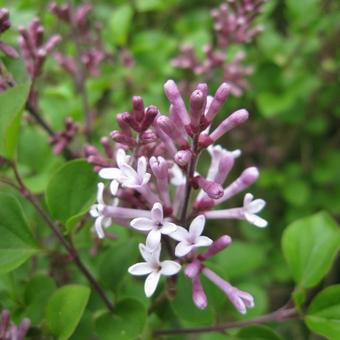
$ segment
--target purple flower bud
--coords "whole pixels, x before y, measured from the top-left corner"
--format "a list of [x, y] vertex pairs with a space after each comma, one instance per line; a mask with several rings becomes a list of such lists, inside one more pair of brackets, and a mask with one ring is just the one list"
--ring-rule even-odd
[[200, 148], [206, 148], [212, 144], [214, 143], [212, 142], [214, 142], [210, 136], [205, 133], [201, 133], [199, 136], [199, 144]]
[[205, 178], [201, 176], [198, 176], [194, 179], [197, 184], [210, 198], [214, 199], [218, 199], [222, 197], [224, 192], [223, 187], [219, 184], [213, 181], [206, 180]]
[[191, 94], [190, 99], [191, 122], [194, 127], [198, 127], [200, 123], [201, 117], [203, 116], [205, 109], [207, 98], [207, 97], [202, 91], [197, 89]]
[[137, 122], [141, 122], [143, 120], [144, 116], [144, 103], [142, 98], [138, 96], [134, 96], [132, 100], [133, 112], [133, 114]]
[[182, 147], [186, 147], [188, 145], [187, 142], [183, 136], [183, 134], [178, 130], [173, 122], [168, 117], [164, 116], [159, 116], [156, 121], [156, 123], [162, 130], [165, 133], [171, 138], [178, 144]]
[[189, 263], [186, 267], [184, 272], [187, 277], [192, 279], [193, 278], [199, 275], [200, 272], [202, 268], [202, 265], [200, 260], [194, 260], [193, 262]]
[[17, 335], [17, 340], [24, 340], [25, 336], [30, 328], [31, 322], [29, 319], [23, 319], [21, 323], [18, 328]]
[[127, 124], [124, 118], [124, 114], [122, 113], [120, 113], [116, 115], [116, 119], [119, 126], [122, 131], [126, 134], [130, 136], [131, 136], [131, 133], [129, 124]]
[[6, 333], [10, 323], [10, 319], [9, 312], [8, 310], [3, 310], [1, 314], [0, 325], [0, 336], [5, 336]]
[[100, 142], [103, 147], [108, 158], [113, 159], [114, 155], [113, 156], [113, 151], [110, 144], [109, 139], [106, 137], [102, 137], [100, 141]]
[[164, 85], [164, 88], [165, 94], [170, 102], [173, 106], [173, 110], [176, 115], [180, 120], [182, 122], [183, 126], [190, 124], [190, 119], [186, 109], [185, 106], [183, 99], [177, 87], [176, 83], [172, 80], [168, 80]]
[[184, 167], [184, 166], [188, 165], [191, 159], [192, 155], [191, 151], [188, 149], [186, 150], [181, 150], [176, 153], [174, 157], [175, 162], [179, 165]]
[[55, 46], [61, 42], [61, 36], [57, 34], [54, 35], [50, 37], [45, 45], [45, 49], [47, 53], [50, 53], [55, 47]]
[[248, 119], [249, 115], [247, 110], [243, 109], [242, 109], [233, 113], [228, 117], [210, 134], [210, 138], [215, 142], [227, 132], [234, 128], [235, 127], [243, 123]]
[[192, 298], [193, 296], [193, 301], [197, 308], [202, 310], [206, 308], [208, 304], [207, 298], [200, 280], [199, 276], [195, 276], [197, 277], [192, 278], [192, 285], [193, 293]]
[[233, 196], [244, 190], [254, 183], [257, 179], [259, 175], [259, 170], [255, 167], [249, 167], [242, 172], [240, 176], [225, 189], [224, 188], [224, 193], [222, 197], [216, 201], [215, 200], [215, 204], [219, 204], [227, 200]]
[[141, 131], [144, 131], [148, 129], [153, 122], [156, 117], [159, 113], [158, 108], [155, 106], [152, 105], [146, 108], [144, 118], [141, 124], [141, 128], [140, 126]]
[[230, 236], [226, 235], [224, 235], [220, 237], [220, 238], [213, 242], [213, 244], [209, 247], [207, 251], [200, 255], [199, 258], [203, 261], [204, 261], [210, 257], [214, 256], [216, 254], [224, 249], [230, 244], [232, 240]]
[[151, 130], [147, 130], [140, 134], [140, 141], [145, 144], [150, 143], [156, 142], [157, 140], [157, 135]]
[[0, 41], [0, 51], [1, 51], [7, 56], [10, 58], [16, 59], [19, 56], [16, 50], [10, 46]]
[[230, 92], [230, 85], [226, 83], [222, 83], [217, 90], [214, 97], [212, 102], [209, 107], [208, 111], [205, 116], [208, 121], [211, 122], [215, 117], [218, 112], [221, 108], [228, 97]]
[[111, 132], [111, 137], [115, 142], [120, 143], [126, 145], [130, 147], [134, 147], [136, 145], [136, 141], [131, 137], [122, 132], [116, 130]]
[[134, 117], [127, 112], [126, 112], [122, 114], [122, 118], [126, 124], [127, 124], [133, 129], [137, 132], [141, 131], [140, 130], [140, 127], [138, 123]]

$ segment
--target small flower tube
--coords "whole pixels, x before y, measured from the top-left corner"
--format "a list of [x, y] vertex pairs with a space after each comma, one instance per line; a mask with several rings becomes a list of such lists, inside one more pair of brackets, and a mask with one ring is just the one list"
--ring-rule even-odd
[[206, 308], [208, 304], [207, 297], [205, 293], [199, 277], [200, 276], [194, 276], [196, 277], [192, 278], [192, 295], [193, 301], [195, 305], [197, 308], [202, 310]]
[[210, 257], [214, 256], [215, 255], [226, 248], [231, 242], [232, 241], [231, 237], [227, 235], [223, 235], [215, 241], [213, 243], [208, 249], [207, 251], [200, 255], [199, 254], [199, 259], [203, 261], [204, 261]]
[[217, 90], [215, 94], [207, 112], [205, 116], [208, 121], [211, 122], [219, 111], [227, 99], [229, 95], [230, 91], [230, 87], [231, 86], [226, 83], [222, 83]]

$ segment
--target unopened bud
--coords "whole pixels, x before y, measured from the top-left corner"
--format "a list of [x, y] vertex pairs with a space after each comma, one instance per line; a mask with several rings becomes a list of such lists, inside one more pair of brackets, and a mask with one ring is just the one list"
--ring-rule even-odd
[[188, 150], [181, 150], [176, 153], [174, 157], [175, 162], [179, 165], [181, 166], [185, 166], [189, 164], [190, 161], [192, 156], [191, 151], [187, 149]]
[[231, 237], [227, 235], [223, 235], [215, 241], [210, 245], [207, 251], [200, 255], [199, 254], [199, 258], [203, 261], [204, 261], [210, 257], [214, 256], [216, 254], [226, 248], [231, 242], [232, 241]]
[[158, 108], [155, 106], [152, 105], [146, 108], [144, 118], [141, 125], [141, 131], [144, 131], [150, 127], [156, 117], [159, 113]]
[[219, 184], [213, 181], [206, 180], [205, 178], [201, 176], [198, 176], [194, 179], [197, 184], [210, 198], [214, 199], [218, 199], [222, 197], [224, 192], [223, 189], [223, 187]]

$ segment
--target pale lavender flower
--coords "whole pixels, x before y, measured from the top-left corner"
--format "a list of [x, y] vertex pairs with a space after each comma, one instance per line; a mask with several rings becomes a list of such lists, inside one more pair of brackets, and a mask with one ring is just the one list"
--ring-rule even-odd
[[133, 275], [140, 276], [148, 275], [145, 281], [144, 289], [147, 297], [151, 297], [154, 293], [157, 287], [161, 275], [166, 276], [172, 276], [176, 274], [180, 271], [181, 267], [179, 263], [170, 260], [160, 261], [160, 254], [161, 248], [160, 244], [154, 249], [150, 249], [146, 246], [140, 243], [139, 248], [140, 252], [145, 262], [137, 263], [128, 268], [128, 272]]
[[167, 235], [171, 234], [180, 227], [164, 218], [163, 209], [162, 205], [158, 202], [154, 204], [154, 205], [151, 211], [151, 218], [144, 218], [142, 217], [133, 219], [130, 224], [132, 228], [142, 231], [149, 231], [146, 241], [148, 248], [153, 249], [157, 247], [160, 243], [162, 234]]
[[175, 249], [175, 256], [182, 257], [190, 253], [195, 248], [203, 247], [211, 245], [213, 241], [209, 238], [205, 236], [201, 236], [204, 229], [205, 223], [205, 218], [203, 215], [199, 215], [192, 221], [188, 230], [182, 227], [178, 227], [176, 231], [168, 235], [179, 242]]

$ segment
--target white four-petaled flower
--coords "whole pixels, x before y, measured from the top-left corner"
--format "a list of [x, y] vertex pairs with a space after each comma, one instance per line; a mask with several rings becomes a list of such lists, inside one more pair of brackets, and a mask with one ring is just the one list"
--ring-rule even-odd
[[263, 199], [257, 199], [253, 200], [254, 196], [252, 194], [248, 193], [247, 193], [244, 198], [243, 204], [244, 212], [244, 216], [247, 221], [252, 224], [258, 227], [262, 228], [267, 226], [268, 222], [264, 219], [256, 215], [259, 212], [264, 208], [266, 203]]
[[205, 219], [204, 215], [199, 215], [192, 221], [188, 230], [182, 227], [177, 227], [176, 231], [169, 235], [171, 237], [179, 242], [175, 249], [175, 255], [179, 257], [185, 256], [189, 253], [195, 248], [211, 245], [213, 241], [209, 238], [205, 236], [201, 236], [204, 228], [205, 223]]
[[156, 248], [160, 243], [161, 238], [161, 234], [167, 235], [174, 232], [178, 227], [177, 225], [171, 222], [164, 218], [163, 213], [163, 209], [162, 205], [157, 201], [153, 206], [151, 213], [151, 218], [146, 218], [142, 217], [133, 219], [130, 223], [131, 226], [136, 229], [142, 231], [149, 231], [146, 241], [147, 246], [151, 249]]
[[107, 217], [103, 215], [103, 212], [105, 207], [105, 203], [103, 197], [104, 188], [104, 184], [102, 183], [98, 183], [97, 188], [98, 186], [97, 197], [97, 204], [92, 205], [90, 211], [90, 215], [95, 218], [95, 222], [94, 227], [97, 234], [99, 238], [104, 238], [103, 226], [105, 227], [109, 227], [112, 223], [111, 217]]
[[[110, 179], [114, 183], [115, 181], [121, 183], [123, 187], [130, 188], [139, 188], [143, 186], [149, 182], [151, 174], [147, 172], [147, 161], [145, 156], [138, 158], [137, 163], [137, 170], [133, 169], [133, 167], [128, 164], [130, 157], [126, 155], [124, 149], [120, 149], [117, 151], [117, 155], [116, 159], [118, 168], [104, 168], [99, 171], [99, 176], [105, 179]], [[116, 184], [110, 184], [115, 186]]]
[[145, 262], [137, 263], [128, 268], [128, 272], [133, 275], [139, 276], [148, 275], [145, 281], [144, 289], [147, 297], [151, 297], [156, 289], [161, 275], [167, 276], [171, 276], [177, 274], [181, 268], [180, 264], [174, 261], [168, 260], [160, 262], [160, 255], [161, 247], [160, 243], [155, 249], [150, 249], [144, 245], [140, 243], [139, 248], [140, 252]]

